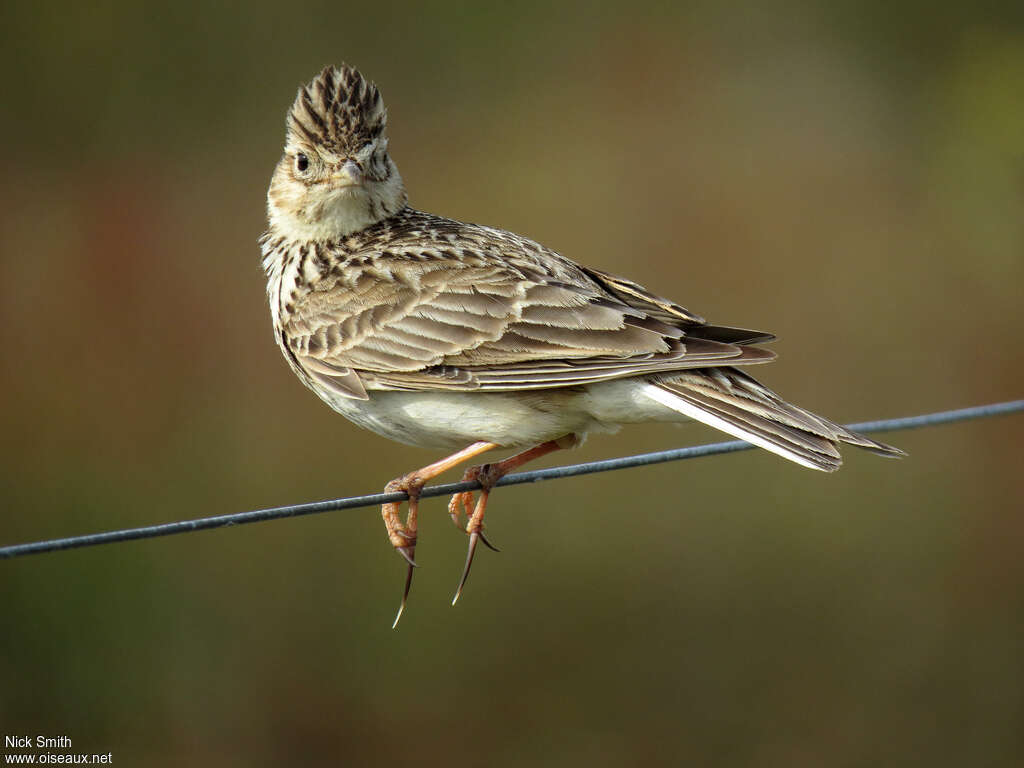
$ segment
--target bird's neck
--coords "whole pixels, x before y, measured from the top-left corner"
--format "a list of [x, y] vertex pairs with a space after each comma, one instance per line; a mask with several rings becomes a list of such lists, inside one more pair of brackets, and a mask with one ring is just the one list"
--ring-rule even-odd
[[268, 215], [270, 232], [275, 236], [294, 241], [334, 241], [362, 231], [396, 214], [407, 205], [407, 196], [400, 176], [395, 172], [386, 181], [372, 182], [365, 187], [340, 190], [325, 195], [314, 203], [289, 198], [287, 194], [280, 194], [272, 187], [268, 196]]

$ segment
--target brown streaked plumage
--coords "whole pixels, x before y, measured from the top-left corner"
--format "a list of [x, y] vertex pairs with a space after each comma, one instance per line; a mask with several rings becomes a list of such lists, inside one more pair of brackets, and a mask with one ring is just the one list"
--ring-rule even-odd
[[838, 445], [845, 442], [888, 456], [903, 455], [898, 449], [866, 438], [783, 400], [745, 373], [747, 366], [769, 362], [776, 355], [756, 345], [774, 338], [769, 334], [714, 324], [626, 279], [581, 266], [522, 236], [490, 227], [454, 221], [410, 208], [400, 176], [387, 151], [386, 115], [378, 89], [351, 67], [328, 68], [300, 91], [288, 115], [286, 146], [268, 191], [269, 230], [261, 240], [272, 316], [279, 347], [297, 376], [332, 407], [357, 424], [406, 443], [461, 451], [391, 482], [387, 489], [406, 491], [410, 497], [408, 518], [402, 523], [397, 503], [382, 508], [391, 543], [409, 562], [403, 610], [411, 579], [417, 532], [418, 494], [426, 480], [493, 447], [527, 449], [503, 462], [466, 471], [485, 487], [478, 502], [469, 494], [457, 494], [448, 506], [455, 522], [465, 510], [470, 544], [458, 597], [472, 561], [490, 488], [503, 474], [542, 454], [579, 443], [588, 433], [644, 421], [701, 421], [810, 468], [833, 472], [841, 463]]

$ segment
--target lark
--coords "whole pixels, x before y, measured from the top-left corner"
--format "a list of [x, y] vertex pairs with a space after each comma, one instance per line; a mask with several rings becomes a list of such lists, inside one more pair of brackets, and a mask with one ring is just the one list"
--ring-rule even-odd
[[509, 458], [467, 469], [463, 479], [479, 481], [481, 494], [457, 493], [448, 504], [451, 518], [468, 536], [468, 552], [453, 604], [463, 591], [479, 540], [490, 546], [482, 528], [491, 488], [506, 473], [548, 453], [578, 445], [589, 433], [610, 433], [630, 423], [700, 421], [808, 468], [830, 472], [841, 466], [839, 446], [843, 442], [886, 456], [902, 456], [900, 449], [869, 439], [786, 401], [748, 375], [747, 368], [774, 360], [775, 354], [759, 345], [774, 338], [771, 334], [715, 324], [632, 281], [576, 263], [530, 239], [500, 229], [452, 220], [410, 208], [401, 176], [388, 151], [385, 109], [379, 89], [351, 66], [329, 67], [300, 89], [286, 117], [286, 142], [268, 191], [268, 230], [260, 239], [273, 327], [282, 354], [300, 380], [336, 411], [358, 425], [401, 443], [452, 452], [446, 457], [392, 480], [385, 489], [408, 494], [408, 512], [403, 522], [399, 503], [383, 504], [382, 513], [390, 543], [407, 561], [405, 585], [395, 625], [406, 606], [415, 565], [419, 495], [426, 481], [492, 449], [520, 450]]

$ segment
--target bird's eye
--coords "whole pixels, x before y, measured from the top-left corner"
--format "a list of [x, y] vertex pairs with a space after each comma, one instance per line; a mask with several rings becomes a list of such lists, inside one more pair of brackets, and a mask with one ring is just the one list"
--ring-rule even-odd
[[309, 159], [304, 153], [300, 153], [296, 155], [295, 164], [297, 169], [301, 174], [307, 171], [309, 167]]

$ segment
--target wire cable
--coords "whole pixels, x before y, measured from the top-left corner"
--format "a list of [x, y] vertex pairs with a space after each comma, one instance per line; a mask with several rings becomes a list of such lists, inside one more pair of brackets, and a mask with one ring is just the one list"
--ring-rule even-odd
[[[408, 496], [403, 492], [393, 492], [282, 506], [148, 526], [12, 545], [0, 547], [0, 560], [16, 557], [138, 539], [150, 538], [284, 518], [378, 505], [389, 502], [405, 500]], [[662, 451], [512, 474], [501, 479], [495, 486], [522, 484], [734, 452], [755, 448], [751, 444], [737, 440]], [[848, 429], [862, 433], [915, 429], [1024, 411], [1024, 399], [907, 417], [887, 419], [845, 425]], [[470, 481], [424, 487], [420, 498], [447, 495], [480, 487], [478, 482]]]

